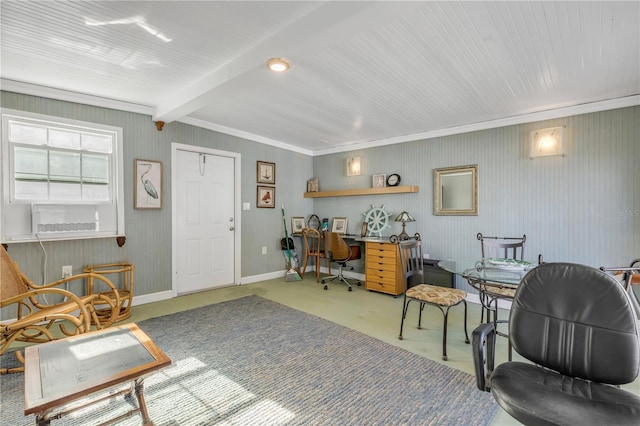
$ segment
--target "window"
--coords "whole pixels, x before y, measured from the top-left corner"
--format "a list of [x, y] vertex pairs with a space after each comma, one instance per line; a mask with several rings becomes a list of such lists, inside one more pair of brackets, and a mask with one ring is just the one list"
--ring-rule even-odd
[[113, 127], [15, 111], [2, 110], [2, 145], [3, 207], [1, 236], [2, 242], [32, 241], [39, 239], [66, 239], [124, 235], [123, 211], [122, 158], [122, 129]]

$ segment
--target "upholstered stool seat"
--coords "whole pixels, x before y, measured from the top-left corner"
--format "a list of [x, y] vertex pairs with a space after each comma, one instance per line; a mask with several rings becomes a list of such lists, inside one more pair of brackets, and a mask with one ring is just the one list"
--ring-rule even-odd
[[461, 290], [425, 284], [420, 284], [410, 288], [406, 292], [407, 297], [409, 297], [429, 303], [445, 307], [453, 306], [459, 303], [466, 298], [467, 294], [466, 292]]

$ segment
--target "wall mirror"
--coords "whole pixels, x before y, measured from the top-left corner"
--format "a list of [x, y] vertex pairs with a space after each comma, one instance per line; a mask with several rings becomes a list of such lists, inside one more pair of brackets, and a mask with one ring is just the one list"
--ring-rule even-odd
[[464, 166], [434, 169], [434, 215], [478, 215], [478, 190], [477, 165], [468, 165]]

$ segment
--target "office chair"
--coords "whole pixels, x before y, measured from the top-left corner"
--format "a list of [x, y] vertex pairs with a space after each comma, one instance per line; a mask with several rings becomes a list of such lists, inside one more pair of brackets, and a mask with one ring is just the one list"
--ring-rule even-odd
[[[637, 318], [628, 294], [619, 282], [602, 271], [588, 266], [566, 263], [545, 263], [527, 273], [516, 291], [509, 317], [509, 337], [514, 350], [530, 362], [511, 361], [498, 365], [494, 370], [495, 327], [493, 323], [482, 324], [472, 333], [474, 363], [477, 385], [482, 391], [490, 391], [500, 406], [515, 419], [526, 425], [638, 425], [640, 418], [640, 396], [621, 389], [619, 385], [633, 382], [638, 376], [640, 368], [640, 339]], [[486, 361], [484, 352], [485, 344], [487, 351]]]
[[[341, 236], [340, 234], [333, 232], [325, 232], [324, 236], [325, 242], [325, 251], [328, 255], [329, 261], [337, 263], [339, 266], [338, 274], [336, 275], [326, 277], [321, 280], [325, 290], [328, 290], [327, 282], [337, 280], [345, 283], [348, 287], [348, 291], [352, 291], [352, 282], [358, 285], [362, 285], [360, 281], [356, 279], [345, 277], [343, 274], [343, 270], [346, 266], [348, 261], [362, 258], [361, 257], [360, 245], [348, 245]], [[350, 270], [354, 270], [352, 266]]]
[[[484, 322], [484, 314], [486, 311], [487, 317], [487, 322], [493, 322], [497, 330], [497, 323], [507, 323], [507, 321], [498, 321], [498, 301], [501, 299], [512, 300], [515, 294], [515, 288], [506, 285], [485, 281], [481, 281], [476, 284], [469, 282], [478, 291], [481, 304], [481, 322]], [[519, 237], [488, 237], [478, 232], [477, 237], [481, 244], [482, 259], [491, 258], [499, 258], [519, 260], [523, 260], [526, 235]], [[509, 361], [511, 360], [512, 350], [509, 343], [508, 350]], [[509, 337], [504, 333], [498, 331], [498, 335], [505, 337]]]
[[464, 321], [465, 343], [470, 343], [467, 331], [467, 313], [466, 292], [461, 290], [425, 284], [424, 280], [422, 247], [420, 238], [418, 234], [411, 239], [399, 241], [398, 245], [405, 283], [404, 299], [399, 338], [403, 341], [403, 326], [410, 302], [416, 300], [419, 304], [419, 310], [418, 329], [421, 329], [421, 318], [425, 304], [437, 307], [443, 313], [443, 348], [442, 359], [446, 361], [448, 359], [446, 351], [448, 315], [449, 309], [462, 303], [464, 304]]

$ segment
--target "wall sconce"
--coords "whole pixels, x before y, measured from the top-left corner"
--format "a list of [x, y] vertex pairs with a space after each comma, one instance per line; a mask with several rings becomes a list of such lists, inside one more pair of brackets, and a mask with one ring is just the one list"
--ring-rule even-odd
[[405, 240], [409, 239], [409, 236], [405, 231], [406, 222], [415, 222], [415, 220], [411, 215], [411, 214], [405, 211], [402, 211], [395, 219], [396, 222], [402, 222], [402, 231], [398, 236], [399, 240]]
[[360, 176], [361, 174], [361, 158], [359, 157], [349, 157], [347, 160], [347, 176]]
[[530, 136], [530, 159], [537, 157], [555, 155], [565, 156], [563, 144], [564, 126], [562, 127], [556, 127], [531, 131]]

